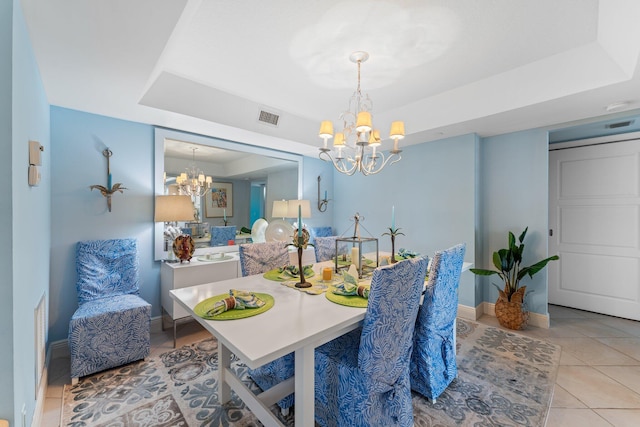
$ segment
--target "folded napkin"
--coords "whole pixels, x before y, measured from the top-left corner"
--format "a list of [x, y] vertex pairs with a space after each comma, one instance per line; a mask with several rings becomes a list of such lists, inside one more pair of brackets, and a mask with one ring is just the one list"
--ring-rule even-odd
[[363, 298], [368, 299], [370, 291], [370, 285], [362, 285], [358, 284], [357, 277], [357, 271], [354, 265], [351, 265], [348, 271], [343, 273], [344, 282], [334, 285], [332, 292], [337, 295], [355, 296], [359, 296]]
[[399, 256], [406, 259], [410, 258], [414, 258], [418, 256], [420, 254], [416, 252], [402, 248], [400, 248], [398, 252], [398, 256]]
[[[279, 275], [282, 279], [297, 278], [299, 277], [299, 270], [298, 266], [292, 265], [289, 265], [277, 268]], [[313, 265], [304, 265], [303, 268], [304, 274], [306, 277], [310, 277], [314, 276]]]
[[241, 310], [246, 309], [259, 308], [265, 305], [265, 301], [259, 298], [252, 292], [231, 289], [229, 292], [230, 296], [222, 300], [215, 303], [213, 308], [206, 312], [206, 316], [210, 316], [212, 317], [220, 314], [226, 311], [234, 309], [239, 309]]

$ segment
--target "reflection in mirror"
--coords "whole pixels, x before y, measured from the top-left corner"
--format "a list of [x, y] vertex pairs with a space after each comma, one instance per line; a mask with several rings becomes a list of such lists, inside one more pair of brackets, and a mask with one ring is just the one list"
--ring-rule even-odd
[[[187, 194], [191, 196], [194, 206], [194, 221], [179, 223], [183, 231], [192, 235], [198, 249], [213, 244], [227, 246], [229, 240], [239, 243], [250, 241], [252, 225], [259, 219], [270, 221], [272, 201], [284, 199], [297, 199], [301, 189], [301, 156], [243, 144], [171, 130], [155, 128], [155, 194]], [[165, 259], [164, 224], [158, 223], [155, 228], [155, 260]], [[229, 229], [216, 228], [212, 237], [211, 227], [225, 227]], [[232, 239], [224, 234], [231, 232]]]

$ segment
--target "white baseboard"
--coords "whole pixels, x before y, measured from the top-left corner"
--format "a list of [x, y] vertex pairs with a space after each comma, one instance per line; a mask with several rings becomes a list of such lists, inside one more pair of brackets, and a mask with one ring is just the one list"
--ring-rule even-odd
[[41, 426], [44, 414], [44, 407], [45, 401], [48, 382], [48, 371], [50, 359], [50, 352], [47, 352], [45, 359], [45, 364], [41, 380], [38, 387], [36, 401], [35, 400], [36, 405], [34, 409], [34, 412], [31, 426]]
[[468, 306], [462, 305], [458, 305], [458, 310], [457, 315], [461, 318], [474, 321], [479, 319], [484, 313], [482, 307], [482, 303], [475, 307]]

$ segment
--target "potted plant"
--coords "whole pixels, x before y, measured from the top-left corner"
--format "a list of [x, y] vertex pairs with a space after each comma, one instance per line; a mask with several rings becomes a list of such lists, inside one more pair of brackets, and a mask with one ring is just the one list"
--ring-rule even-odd
[[519, 244], [516, 244], [515, 235], [510, 231], [508, 235], [508, 248], [501, 249], [493, 253], [493, 263], [497, 270], [471, 268], [470, 271], [475, 274], [485, 276], [497, 275], [504, 281], [504, 289], [493, 283], [498, 289], [499, 296], [495, 306], [496, 317], [501, 325], [510, 329], [522, 329], [527, 325], [529, 313], [523, 307], [526, 286], [521, 286], [520, 281], [527, 275], [531, 278], [546, 266], [549, 261], [560, 259], [556, 254], [526, 267], [521, 266], [522, 259], [525, 246], [523, 242], [528, 230], [527, 226], [518, 239]]

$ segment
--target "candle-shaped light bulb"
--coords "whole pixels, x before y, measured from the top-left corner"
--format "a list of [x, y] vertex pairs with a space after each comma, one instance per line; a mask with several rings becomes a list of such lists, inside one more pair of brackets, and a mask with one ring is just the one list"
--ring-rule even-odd
[[301, 206], [302, 205], [298, 204], [298, 237], [300, 237], [302, 236], [302, 232], [301, 211]]
[[391, 228], [394, 229], [395, 229], [395, 206], [392, 206], [392, 217]]

